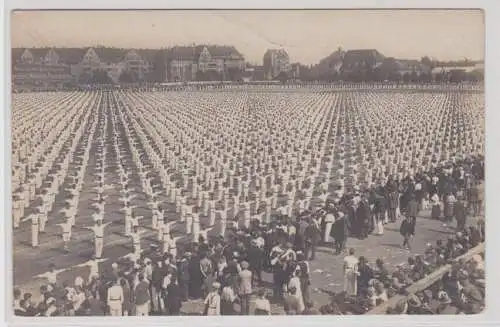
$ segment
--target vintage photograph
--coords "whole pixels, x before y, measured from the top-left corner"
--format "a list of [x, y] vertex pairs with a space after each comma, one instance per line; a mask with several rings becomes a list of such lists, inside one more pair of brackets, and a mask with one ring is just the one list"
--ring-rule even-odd
[[480, 10], [431, 10], [79, 10], [11, 11], [11, 162], [13, 313], [20, 317], [88, 316], [265, 315], [437, 315], [480, 314], [485, 308], [485, 228], [484, 187], [485, 179], [484, 12]]

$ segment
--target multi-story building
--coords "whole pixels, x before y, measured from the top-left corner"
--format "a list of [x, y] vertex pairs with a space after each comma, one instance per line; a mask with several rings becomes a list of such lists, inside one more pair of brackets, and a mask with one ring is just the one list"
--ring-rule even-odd
[[59, 54], [53, 48], [41, 48], [37, 49], [12, 49], [12, 88], [17, 91], [36, 89], [40, 90], [55, 89], [74, 84], [75, 80], [71, 73], [70, 65], [60, 60]]
[[123, 49], [104, 47], [91, 47], [89, 48], [63, 48], [29, 49], [13, 49], [13, 82], [26, 84], [30, 79], [37, 85], [42, 85], [57, 75], [60, 80], [63, 74], [71, 82], [87, 83], [96, 80], [92, 78], [96, 72], [100, 72], [99, 76], [109, 76], [105, 81], [118, 83], [125, 72], [128, 75], [127, 82], [143, 82], [152, 79], [155, 57], [158, 50], [146, 49]]
[[231, 46], [207, 45], [199, 45], [197, 46], [177, 46], [164, 50], [163, 61], [162, 65], [165, 70], [165, 81], [173, 82], [178, 81], [209, 80], [236, 80], [241, 75], [245, 68], [244, 56]]
[[290, 75], [289, 77], [296, 80], [300, 79], [300, 77], [301, 65], [298, 63], [294, 63], [290, 65]]
[[335, 76], [340, 74], [340, 71], [343, 63], [343, 59], [346, 52], [339, 47], [336, 51], [332, 53], [328, 56], [320, 60], [317, 66], [319, 74], [318, 78], [325, 80], [331, 79]]
[[398, 72], [402, 75], [409, 74], [414, 74], [418, 76], [425, 74], [430, 73], [430, 67], [423, 65], [420, 61], [416, 60], [408, 60], [400, 59], [396, 61], [398, 61], [400, 67]]
[[13, 82], [26, 84], [29, 80], [38, 84], [48, 83], [50, 79], [54, 79], [64, 73], [67, 79], [79, 84], [96, 83], [141, 82], [152, 81], [156, 82], [173, 81], [214, 80], [241, 80], [245, 66], [244, 57], [232, 46], [201, 45], [199, 46], [180, 46], [162, 50], [146, 49], [124, 49], [104, 47], [71, 48], [17, 49], [12, 50], [13, 61], [12, 59]]
[[128, 51], [125, 55], [123, 60], [124, 70], [130, 73], [133, 79], [139, 81], [143, 81], [150, 80], [154, 66], [155, 57], [157, 50], [146, 49], [142, 49], [136, 50], [133, 49]]
[[350, 50], [345, 53], [343, 57], [342, 64], [340, 69], [340, 73], [345, 77], [357, 79], [362, 79], [382, 64], [385, 57], [379, 52], [377, 50], [371, 49], [366, 50], [362, 49], [363, 50]]
[[284, 73], [288, 74], [291, 69], [289, 57], [288, 53], [283, 49], [268, 49], [264, 55], [263, 60], [263, 65], [266, 78], [269, 80], [277, 78], [280, 74], [280, 73]]

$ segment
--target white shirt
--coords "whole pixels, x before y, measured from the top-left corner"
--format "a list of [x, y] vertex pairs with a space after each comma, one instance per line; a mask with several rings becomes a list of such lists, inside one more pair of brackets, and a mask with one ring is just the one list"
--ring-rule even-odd
[[140, 234], [138, 233], [132, 233], [131, 236], [134, 244], [139, 244], [140, 242]]
[[117, 301], [119, 300], [122, 304], [124, 300], [123, 290], [122, 287], [118, 285], [115, 285], [108, 289], [108, 293], [107, 300], [108, 303], [112, 301]]
[[332, 213], [328, 213], [325, 217], [325, 222], [330, 223], [336, 222], [335, 221], [335, 217]]
[[96, 237], [103, 237], [104, 231], [104, 229], [105, 225], [101, 225], [99, 226], [97, 225], [93, 227], [93, 231], [94, 231]]
[[61, 228], [62, 226], [63, 233], [70, 233], [71, 231], [72, 225], [69, 223], [63, 223], [65, 224], [60, 224]]

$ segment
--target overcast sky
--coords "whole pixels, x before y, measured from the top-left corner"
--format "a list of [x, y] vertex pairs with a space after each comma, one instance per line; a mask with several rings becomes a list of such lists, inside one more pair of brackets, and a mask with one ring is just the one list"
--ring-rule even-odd
[[99, 45], [121, 47], [158, 48], [185, 44], [219, 44], [234, 45], [250, 62], [261, 63], [264, 52], [270, 48], [283, 48], [287, 50], [292, 60], [307, 64], [314, 64], [340, 47], [347, 49], [378, 49], [383, 55], [409, 59], [417, 59], [425, 55], [443, 60], [453, 60], [467, 58], [475, 60], [484, 58], [484, 28], [482, 12], [470, 10], [439, 11], [435, 10], [344, 10], [312, 11], [46, 11], [16, 12], [11, 15], [12, 31], [12, 47], [78, 47]]

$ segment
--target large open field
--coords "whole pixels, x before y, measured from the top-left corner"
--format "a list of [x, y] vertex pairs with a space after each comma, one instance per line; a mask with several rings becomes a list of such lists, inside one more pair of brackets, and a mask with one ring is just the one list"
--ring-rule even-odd
[[[98, 185], [96, 173], [101, 170], [99, 160], [104, 160], [104, 223], [111, 223], [105, 230], [102, 269], [132, 252], [132, 241], [124, 233], [123, 191], [119, 167], [122, 163], [130, 174], [129, 188], [135, 196], [132, 201], [137, 216], [143, 216], [139, 223], [145, 232], [140, 245], [145, 249], [158, 242], [151, 222], [153, 211], [147, 183], [149, 179], [178, 240], [180, 252], [184, 243], [191, 239], [176, 207], [176, 191], [181, 192], [200, 217], [202, 231], [212, 235], [220, 233], [220, 213], [232, 220], [241, 208], [235, 202], [250, 204], [252, 215], [266, 215], [261, 210], [272, 195], [274, 186], [288, 180], [288, 190], [276, 190], [279, 200], [272, 213], [285, 207], [291, 193], [294, 207], [310, 197], [310, 208], [322, 206], [325, 198], [335, 198], [339, 190], [368, 187], [390, 175], [425, 170], [455, 156], [484, 153], [484, 94], [476, 92], [446, 91], [364, 91], [320, 92], [255, 89], [223, 91], [135, 92], [123, 91], [14, 94], [12, 101], [13, 176], [12, 189], [17, 195], [20, 186], [31, 184], [25, 172], [41, 181], [38, 190], [47, 189], [56, 175], [66, 166], [61, 177], [64, 182], [55, 192], [55, 200], [48, 213], [48, 221], [37, 248], [31, 247], [31, 221], [25, 220], [13, 232], [14, 284], [36, 293], [39, 275], [47, 271], [52, 262], [61, 272], [57, 277], [62, 281], [89, 274], [89, 266], [94, 250], [92, 231], [85, 228], [92, 226]], [[321, 247], [315, 261], [311, 262], [313, 298], [319, 302], [342, 287], [342, 256], [336, 256], [331, 248]], [[409, 252], [400, 248], [399, 222], [387, 225], [384, 236], [371, 236], [365, 240], [349, 240], [347, 244], [372, 261], [379, 257], [384, 258], [390, 266], [406, 261]], [[61, 223], [65, 220], [63, 212], [72, 176], [79, 174], [83, 183], [78, 197], [76, 217], [68, 252], [63, 250]], [[452, 231], [438, 221], [427, 219], [430, 213], [424, 210], [418, 223], [413, 253], [423, 252], [426, 243], [444, 238]], [[206, 214], [204, 191], [214, 196], [217, 213], [214, 226]], [[35, 195], [26, 205], [23, 218], [29, 218], [32, 209], [43, 203], [42, 199]], [[186, 312], [200, 311], [202, 306], [189, 303], [182, 309]], [[244, 198], [241, 183], [248, 184], [248, 199]]]

